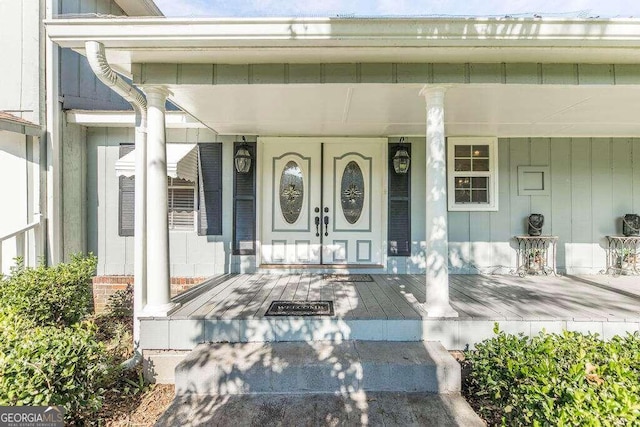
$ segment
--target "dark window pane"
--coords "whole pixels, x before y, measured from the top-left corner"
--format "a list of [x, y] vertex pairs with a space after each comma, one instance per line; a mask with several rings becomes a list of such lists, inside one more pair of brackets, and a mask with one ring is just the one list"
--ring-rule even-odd
[[470, 188], [470, 184], [471, 180], [470, 177], [456, 177], [455, 180], [455, 188], [457, 189], [466, 188]]
[[351, 224], [355, 224], [360, 217], [364, 204], [365, 193], [364, 184], [364, 178], [361, 170], [357, 162], [351, 161], [346, 166], [343, 172], [341, 184], [341, 206], [346, 220]]
[[488, 192], [485, 190], [474, 190], [472, 194], [472, 201], [475, 203], [488, 203]]
[[297, 162], [291, 161], [286, 164], [281, 176], [280, 187], [280, 205], [282, 213], [286, 222], [292, 224], [296, 222], [300, 215], [303, 203], [304, 194], [303, 173]]
[[472, 187], [475, 189], [487, 189], [488, 187], [488, 178], [484, 177], [476, 177], [472, 178]]
[[487, 159], [474, 159], [473, 162], [473, 171], [489, 171], [489, 160]]
[[455, 157], [470, 157], [471, 155], [471, 146], [469, 145], [455, 145], [454, 154]]
[[455, 159], [455, 171], [470, 171], [471, 169], [471, 160], [469, 159]]
[[474, 145], [472, 151], [473, 157], [489, 157], [489, 145]]
[[470, 198], [470, 192], [467, 190], [455, 190], [455, 202], [458, 203], [469, 203], [471, 199]]

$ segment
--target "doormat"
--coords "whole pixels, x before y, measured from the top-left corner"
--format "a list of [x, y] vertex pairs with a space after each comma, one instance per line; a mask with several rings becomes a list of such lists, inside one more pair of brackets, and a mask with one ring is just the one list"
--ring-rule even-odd
[[332, 282], [373, 282], [371, 275], [367, 274], [324, 274], [323, 277], [324, 280]]
[[264, 316], [334, 316], [334, 310], [333, 301], [323, 300], [325, 301], [273, 301]]

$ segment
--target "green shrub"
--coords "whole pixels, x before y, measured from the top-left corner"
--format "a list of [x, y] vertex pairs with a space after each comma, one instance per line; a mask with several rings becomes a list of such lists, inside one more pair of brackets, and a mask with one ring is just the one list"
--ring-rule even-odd
[[111, 367], [111, 362], [106, 353], [104, 345], [95, 339], [96, 328], [92, 323], [86, 322], [78, 323], [69, 327], [43, 326], [34, 326], [34, 322], [12, 313], [3, 313], [0, 309], [0, 405], [60, 405], [65, 407], [67, 420], [79, 422], [90, 418], [100, 407], [102, 403], [103, 388], [110, 377], [119, 374]]
[[472, 399], [478, 399], [482, 402], [480, 412], [487, 420], [501, 420], [502, 425], [532, 425], [537, 426], [640, 425], [640, 335], [636, 333], [614, 338], [606, 343], [595, 334], [585, 335], [575, 332], [565, 332], [561, 334], [540, 334], [532, 338], [521, 335], [515, 336], [499, 332], [496, 325], [497, 336], [476, 345], [476, 351], [466, 353], [466, 359], [469, 364], [468, 393]]
[[53, 267], [46, 267], [26, 268], [21, 262], [13, 269], [11, 276], [0, 279], [0, 306], [33, 321], [40, 326], [54, 325], [69, 326], [83, 319], [90, 312], [92, 292], [89, 283], [95, 272], [98, 259], [92, 255], [85, 257], [74, 255], [70, 263], [63, 263]]
[[133, 306], [134, 300], [133, 286], [129, 283], [124, 290], [117, 290], [111, 295], [109, 297], [105, 313], [107, 316], [115, 318], [127, 318], [133, 316]]

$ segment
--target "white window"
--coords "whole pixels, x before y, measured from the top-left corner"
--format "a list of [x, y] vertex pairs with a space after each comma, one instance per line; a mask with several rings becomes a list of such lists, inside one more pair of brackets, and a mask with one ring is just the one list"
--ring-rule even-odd
[[448, 207], [450, 211], [498, 211], [498, 183], [497, 138], [487, 137], [461, 137], [457, 138], [451, 137], [448, 141], [448, 158], [447, 162], [448, 174]]
[[195, 183], [187, 180], [168, 177], [168, 221], [170, 230], [175, 230], [194, 231], [196, 222], [196, 188]]

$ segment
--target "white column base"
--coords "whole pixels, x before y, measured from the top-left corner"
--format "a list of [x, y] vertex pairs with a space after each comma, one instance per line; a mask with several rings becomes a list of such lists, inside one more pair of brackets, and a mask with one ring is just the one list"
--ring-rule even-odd
[[458, 312], [451, 307], [451, 306], [447, 304], [443, 305], [428, 305], [426, 302], [423, 307], [427, 313], [427, 317], [432, 318], [439, 318], [444, 317], [451, 318], [455, 318], [459, 317]]
[[182, 305], [180, 303], [170, 302], [170, 303], [154, 306], [150, 305], [146, 305], [140, 314], [138, 318], [161, 317], [166, 317]]

